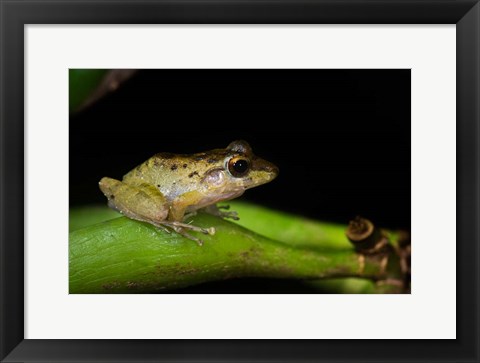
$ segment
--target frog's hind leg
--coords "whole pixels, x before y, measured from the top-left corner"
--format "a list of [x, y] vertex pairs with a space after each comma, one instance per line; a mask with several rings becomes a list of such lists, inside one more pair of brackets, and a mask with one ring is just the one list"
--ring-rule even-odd
[[188, 230], [208, 234], [214, 234], [214, 228], [202, 228], [178, 221], [170, 220], [166, 220], [170, 212], [169, 204], [161, 192], [154, 186], [150, 184], [144, 183], [133, 185], [129, 184], [110, 178], [103, 178], [99, 184], [100, 188], [107, 198], [109, 207], [118, 211], [129, 218], [149, 223], [170, 233], [169, 228], [185, 237], [195, 241], [202, 246], [203, 241], [187, 233]]
[[147, 222], [155, 225], [161, 222], [167, 218], [169, 209], [166, 199], [160, 191], [152, 185], [148, 184], [131, 185], [114, 179], [105, 177], [99, 183], [100, 188], [108, 200], [109, 207], [118, 211], [131, 219]]

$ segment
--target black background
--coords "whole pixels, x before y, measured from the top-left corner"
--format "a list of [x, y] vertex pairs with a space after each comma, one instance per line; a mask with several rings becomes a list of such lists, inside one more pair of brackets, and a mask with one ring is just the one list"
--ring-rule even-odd
[[367, 217], [381, 227], [410, 229], [411, 126], [410, 119], [410, 70], [141, 70], [118, 90], [86, 109], [70, 117], [70, 206], [107, 202], [98, 188], [98, 181], [104, 176], [118, 178], [157, 152], [190, 153], [225, 147], [233, 140], [246, 139], [256, 154], [275, 163], [281, 169], [278, 178], [269, 184], [248, 190], [242, 198], [256, 203], [322, 220], [345, 223], [357, 215]]
[[279, 166], [281, 175], [271, 183], [248, 191], [242, 198], [283, 210], [315, 218], [344, 223], [358, 214], [370, 218], [379, 225], [391, 228], [410, 228], [410, 70], [142, 70], [116, 92], [101, 100], [88, 109], [70, 118], [70, 204], [106, 203], [97, 183], [103, 175], [118, 178], [157, 152], [189, 153], [224, 147], [234, 139], [246, 139], [256, 153]]

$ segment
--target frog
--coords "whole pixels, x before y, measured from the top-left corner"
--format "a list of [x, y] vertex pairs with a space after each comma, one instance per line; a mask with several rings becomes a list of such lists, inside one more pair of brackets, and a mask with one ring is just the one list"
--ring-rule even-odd
[[165, 152], [157, 153], [124, 175], [121, 181], [105, 176], [99, 182], [99, 187], [108, 200], [108, 206], [131, 219], [147, 223], [170, 232], [175, 232], [203, 246], [203, 240], [191, 234], [192, 231], [210, 235], [216, 234], [215, 227], [203, 228], [184, 221], [201, 210], [207, 213], [223, 218], [240, 219], [235, 211], [230, 211], [228, 205], [216, 206], [220, 202], [225, 202], [240, 197], [246, 190], [270, 182], [277, 177], [279, 170], [276, 165], [255, 155], [250, 145], [245, 140], [235, 140], [226, 147], [192, 154], [177, 154]]

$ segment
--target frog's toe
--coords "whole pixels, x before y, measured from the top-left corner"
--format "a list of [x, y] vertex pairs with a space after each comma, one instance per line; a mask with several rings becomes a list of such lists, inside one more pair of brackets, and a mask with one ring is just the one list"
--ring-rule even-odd
[[230, 205], [219, 205], [221, 206], [217, 206], [217, 215], [223, 218], [229, 218], [235, 220], [239, 220], [238, 213], [235, 211], [229, 211], [223, 212], [225, 211], [220, 211], [220, 209], [228, 210], [230, 209]]
[[207, 235], [214, 235], [216, 231], [214, 227], [210, 227], [208, 228], [204, 228], [194, 229], [192, 230], [197, 231]]
[[236, 211], [232, 211], [229, 217], [230, 218], [234, 220], [238, 220], [240, 219], [237, 212]]
[[185, 234], [181, 234], [185, 237], [196, 242], [199, 246], [203, 246], [204, 243], [203, 240], [202, 240], [187, 233], [183, 233]]
[[186, 238], [196, 242], [199, 246], [203, 246], [204, 241], [188, 233], [185, 229], [181, 228], [177, 229], [176, 228], [176, 232], [180, 234], [182, 236]]
[[[180, 234], [185, 237], [189, 238], [198, 242], [198, 238], [194, 237], [186, 232], [189, 231], [199, 232], [207, 235], [211, 235], [215, 234], [215, 227], [204, 228], [196, 226], [191, 224], [174, 221], [162, 221], [161, 224], [168, 227], [172, 228], [176, 232]], [[203, 240], [202, 243], [203, 245]]]
[[163, 225], [156, 223], [152, 223], [154, 226], [158, 228], [158, 230], [161, 230], [169, 234], [171, 234], [172, 231], [170, 229]]
[[230, 211], [228, 212], [220, 212], [220, 216], [223, 218], [229, 218], [235, 220], [239, 220], [238, 213], [235, 211]]

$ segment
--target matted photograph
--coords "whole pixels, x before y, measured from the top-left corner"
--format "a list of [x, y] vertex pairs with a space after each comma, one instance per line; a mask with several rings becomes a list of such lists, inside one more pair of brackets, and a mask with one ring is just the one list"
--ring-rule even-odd
[[411, 281], [411, 69], [69, 69], [69, 294], [149, 294], [168, 293], [229, 294], [233, 293], [260, 294], [410, 294]]

